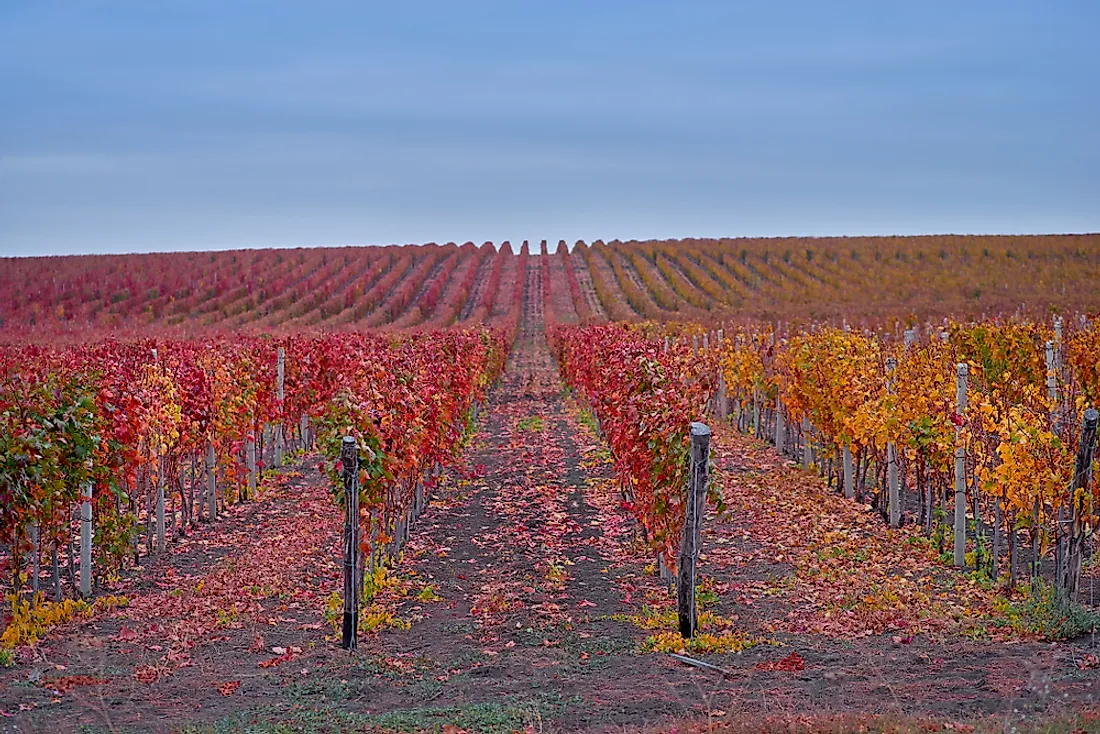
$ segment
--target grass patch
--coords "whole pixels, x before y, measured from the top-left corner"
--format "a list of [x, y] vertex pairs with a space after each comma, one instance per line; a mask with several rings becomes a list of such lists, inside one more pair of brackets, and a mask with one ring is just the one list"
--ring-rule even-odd
[[589, 429], [593, 434], [598, 436], [600, 435], [599, 424], [593, 413], [588, 408], [581, 408], [579, 416], [579, 423]]
[[350, 685], [347, 681], [319, 678], [311, 680], [293, 682], [286, 686], [284, 693], [290, 701], [297, 704], [308, 703], [319, 699], [331, 701], [344, 701], [350, 698], [352, 693]]
[[539, 415], [534, 415], [521, 419], [517, 424], [517, 429], [521, 431], [530, 432], [542, 432], [545, 428], [545, 419]]
[[1025, 588], [1023, 598], [1016, 600], [1001, 597], [994, 600], [995, 617], [990, 621], [994, 624], [1009, 627], [1017, 633], [1036, 636], [1044, 640], [1064, 640], [1076, 637], [1090, 630], [1093, 624], [1100, 623], [1100, 616], [1064, 598], [1057, 588], [1041, 579], [1035, 579], [1031, 585]]
[[182, 727], [181, 731], [190, 734], [219, 734], [223, 732], [245, 732], [249, 734], [280, 734], [295, 732], [323, 734], [348, 731], [392, 732], [441, 732], [446, 727], [456, 727], [467, 732], [489, 734], [505, 734], [530, 728], [541, 729], [548, 718], [560, 716], [575, 699], [565, 700], [552, 697], [530, 700], [507, 700], [490, 703], [475, 703], [459, 706], [432, 708], [428, 707], [395, 711], [376, 715], [355, 713], [332, 706], [306, 708], [282, 706], [259, 707], [250, 711], [233, 715], [209, 724], [194, 724]]
[[[975, 734], [1000, 734], [1005, 731], [1019, 734], [1100, 734], [1100, 715], [1083, 713], [1050, 717], [1029, 721], [1006, 721], [1004, 716], [968, 720], [964, 722], [911, 716], [863, 714], [849, 714], [795, 715], [728, 719], [713, 718], [678, 723], [674, 728], [681, 734], [851, 734], [924, 734], [928, 732], [971, 732]], [[637, 731], [653, 734], [670, 729], [645, 728]]]

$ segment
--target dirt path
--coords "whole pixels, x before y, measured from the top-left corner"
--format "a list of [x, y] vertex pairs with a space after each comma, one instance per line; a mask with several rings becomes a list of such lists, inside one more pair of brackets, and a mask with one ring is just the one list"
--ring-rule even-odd
[[265, 693], [279, 681], [276, 666], [262, 668], [258, 665], [277, 656], [270, 649], [290, 640], [315, 649], [322, 641], [324, 598], [334, 588], [339, 570], [335, 560], [338, 537], [332, 500], [313, 472], [290, 469], [271, 480], [259, 501], [242, 504], [223, 514], [218, 523], [175, 543], [169, 552], [110, 590], [131, 600], [126, 607], [102, 614], [87, 623], [71, 623], [58, 629], [16, 668], [0, 672], [0, 731], [10, 722], [19, 731], [65, 731], [79, 727], [170, 729], [171, 723], [225, 710], [226, 693], [241, 690]]

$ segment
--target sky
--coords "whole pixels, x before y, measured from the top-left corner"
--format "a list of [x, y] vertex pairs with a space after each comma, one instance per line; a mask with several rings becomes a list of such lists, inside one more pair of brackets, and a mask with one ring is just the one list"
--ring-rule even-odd
[[437, 242], [550, 240], [865, 234], [1100, 232], [1100, 2], [994, 0], [694, 2], [630, 0], [338, 2], [334, 0], [0, 0], [0, 255], [19, 255]]

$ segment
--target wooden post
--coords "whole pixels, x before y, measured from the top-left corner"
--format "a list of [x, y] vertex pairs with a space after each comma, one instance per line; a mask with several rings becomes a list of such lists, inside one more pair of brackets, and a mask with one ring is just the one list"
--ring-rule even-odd
[[727, 388], [722, 371], [720, 369], [718, 377], [718, 386], [716, 396], [716, 414], [720, 421], [725, 422], [728, 417], [728, 401]]
[[1089, 488], [1093, 457], [1096, 441], [1098, 423], [1100, 416], [1096, 409], [1089, 408], [1084, 413], [1078, 450], [1076, 458], [1072, 498], [1073, 496], [1065, 571], [1062, 585], [1071, 600], [1079, 585], [1084, 547], [1086, 536], [1092, 533], [1086, 533], [1086, 525], [1090, 523], [1089, 512], [1091, 503], [1086, 503], [1086, 491], [1078, 492]]
[[309, 416], [305, 414], [300, 415], [299, 428], [299, 432], [302, 451], [308, 450], [310, 445], [309, 436]]
[[201, 519], [201, 507], [196, 506], [195, 490], [197, 479], [196, 454], [191, 451], [190, 458], [190, 480], [188, 484], [188, 492], [186, 524], [192, 526]]
[[775, 447], [778, 454], [781, 456], [785, 453], [785, 430], [784, 417], [781, 400], [777, 397], [775, 416]]
[[283, 463], [285, 446], [283, 406], [284, 401], [285, 349], [280, 347], [277, 352], [277, 381], [276, 388], [279, 413], [279, 419], [275, 427], [275, 466], [281, 467]]
[[656, 562], [658, 573], [660, 579], [671, 584], [674, 578], [672, 572], [665, 559], [664, 553], [659, 551], [656, 556]]
[[887, 443], [887, 469], [889, 525], [892, 529], [901, 527], [902, 517], [899, 487], [899, 475], [895, 443]]
[[1039, 535], [1040, 499], [1036, 495], [1034, 502], [1032, 512], [1032, 533], [1031, 537], [1032, 561], [1030, 573], [1033, 586], [1039, 576], [1040, 572]]
[[1008, 533], [1009, 551], [1009, 588], [1013, 590], [1016, 586], [1018, 571], [1018, 550], [1019, 540], [1015, 523], [1015, 512], [1010, 512], [1006, 518], [1006, 528]]
[[62, 601], [61, 576], [59, 562], [59, 553], [57, 545], [55, 541], [51, 550], [51, 576], [53, 583], [54, 591], [53, 595], [55, 603]]
[[37, 595], [40, 589], [41, 561], [40, 544], [39, 540], [40, 530], [39, 522], [33, 521], [30, 526], [32, 581], [32, 593]]
[[999, 576], [999, 563], [1001, 552], [1001, 539], [1003, 531], [1002, 527], [1004, 520], [1001, 498], [997, 497], [995, 501], [991, 567], [991, 577], [993, 581], [997, 581]]
[[843, 486], [844, 496], [850, 499], [854, 499], [854, 484], [853, 461], [850, 445], [846, 444], [842, 446], [843, 480]]
[[414, 518], [418, 520], [425, 507], [426, 502], [425, 487], [424, 482], [418, 482], [415, 489], [414, 512]]
[[704, 424], [696, 422], [691, 424], [691, 442], [687, 502], [678, 567], [678, 606], [679, 630], [682, 637], [692, 638], [697, 628], [697, 618], [695, 598], [696, 567], [699, 553], [702, 519], [705, 512], [705, 502], [709, 465], [709, 449], [711, 430]]
[[400, 512], [395, 522], [395, 530], [393, 536], [392, 545], [393, 561], [396, 566], [400, 553], [404, 543], [406, 530], [405, 525], [405, 516]]
[[349, 650], [356, 649], [359, 606], [359, 585], [356, 571], [358, 564], [359, 526], [358, 451], [356, 438], [346, 435], [342, 442], [340, 459], [342, 464], [345, 501], [345, 519], [343, 536], [344, 564], [344, 607], [342, 625], [342, 648]]
[[698, 357], [699, 349], [699, 344], [698, 335], [692, 335], [692, 348], [694, 357]]
[[761, 435], [761, 410], [759, 390], [758, 388], [753, 388], [753, 413], [752, 417], [753, 423], [753, 436], [759, 438]]
[[1064, 541], [1064, 536], [1063, 529], [1065, 522], [1063, 507], [1058, 507], [1056, 513], [1054, 538], [1055, 560], [1055, 576], [1056, 584], [1061, 588], [1065, 588], [1063, 581], [1067, 578], [1066, 572], [1067, 566], [1063, 547]]
[[802, 420], [802, 468], [807, 471], [810, 467], [812, 458], [811, 455], [812, 449], [810, 437], [811, 425], [808, 417], [804, 416]]
[[[888, 495], [889, 526], [893, 528], [900, 528], [902, 521], [902, 511], [899, 486], [898, 465], [895, 445], [892, 441], [887, 444], [887, 473]], [[897, 365], [896, 358], [888, 357], [885, 364], [887, 373], [887, 392], [892, 395], [894, 391], [894, 385], [893, 376]], [[906, 330], [906, 344], [908, 345], [911, 332]]]
[[166, 546], [165, 498], [165, 489], [166, 483], [164, 473], [164, 461], [163, 457], [158, 457], [157, 462], [156, 519], [156, 548], [158, 553], [164, 553]]
[[80, 592], [82, 597], [87, 598], [91, 593], [92, 567], [92, 540], [93, 536], [92, 517], [92, 483], [86, 483], [82, 488], [82, 500], [80, 512], [81, 542], [80, 575]]
[[154, 552], [155, 512], [156, 494], [153, 483], [153, 471], [152, 467], [146, 467], [140, 482], [141, 494], [145, 501], [145, 520], [146, 554], [151, 556]]
[[1055, 345], [1053, 341], [1046, 341], [1045, 346], [1046, 380], [1047, 394], [1050, 412], [1051, 431], [1058, 433], [1058, 399]]
[[273, 465], [274, 460], [273, 447], [273, 426], [269, 423], [265, 423], [262, 428], [261, 433], [261, 443], [259, 449], [259, 459], [265, 464], [265, 468], [270, 469]]
[[[965, 470], [966, 450], [963, 444], [963, 427], [957, 424], [955, 429], [956, 439], [954, 468], [955, 480], [954, 530], [954, 566], [961, 568], [965, 566], [966, 531]], [[956, 412], [961, 419], [967, 408], [967, 382], [968, 368], [965, 363], [958, 363], [956, 371], [957, 376], [956, 389]]]
[[206, 462], [207, 474], [207, 498], [208, 502], [207, 517], [211, 523], [217, 519], [217, 497], [216, 474], [216, 458], [214, 445], [212, 441], [208, 443]]
[[246, 461], [248, 474], [247, 493], [246, 499], [255, 499], [257, 491], [258, 480], [256, 446], [255, 435], [251, 430], [246, 437]]

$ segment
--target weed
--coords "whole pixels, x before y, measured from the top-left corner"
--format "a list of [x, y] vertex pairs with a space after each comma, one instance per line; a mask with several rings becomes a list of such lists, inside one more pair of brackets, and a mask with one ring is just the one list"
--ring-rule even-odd
[[1085, 632], [1100, 620], [1096, 614], [1066, 599], [1058, 589], [1040, 578], [1036, 578], [1021, 600], [1015, 601], [1004, 597], [994, 600], [994, 609], [1004, 623], [1016, 632], [1033, 635], [1045, 640], [1063, 640], [1075, 637]]
[[751, 638], [744, 632], [723, 631], [719, 633], [699, 632], [689, 639], [682, 638], [678, 632], [665, 630], [646, 638], [641, 647], [643, 652], [656, 652], [671, 653], [680, 652], [703, 653], [739, 653], [756, 645], [760, 642]]
[[310, 702], [319, 698], [334, 701], [344, 701], [351, 697], [351, 690], [348, 681], [317, 678], [312, 680], [304, 681], [294, 681], [285, 688], [285, 696], [295, 703]]
[[525, 418], [519, 421], [516, 428], [521, 431], [534, 432], [541, 432], [545, 427], [545, 421], [543, 417], [538, 415], [534, 415]]
[[22, 645], [34, 645], [50, 628], [69, 621], [78, 616], [86, 618], [91, 617], [95, 612], [126, 605], [128, 601], [125, 597], [111, 596], [102, 597], [90, 602], [80, 599], [69, 599], [59, 602], [45, 602], [41, 594], [32, 599], [13, 595], [10, 599], [12, 612], [11, 622], [0, 637], [0, 648], [12, 648]]
[[304, 708], [296, 706], [266, 706], [235, 714], [210, 724], [193, 724], [180, 730], [192, 734], [211, 732], [248, 732], [252, 734], [269, 734], [289, 732], [376, 731], [438, 731], [455, 729], [490, 734], [504, 734], [536, 727], [548, 718], [560, 715], [578, 699], [564, 700], [557, 696], [531, 700], [507, 700], [490, 703], [475, 703], [451, 707], [410, 709], [375, 715], [360, 714], [331, 706]]
[[226, 610], [220, 609], [216, 610], [217, 618], [217, 625], [220, 627], [228, 627], [239, 619], [239, 613], [235, 603], [232, 604], [230, 609]]
[[595, 435], [599, 435], [600, 431], [598, 422], [592, 412], [588, 409], [581, 409], [579, 419], [580, 424], [586, 427]]
[[422, 602], [431, 602], [440, 601], [442, 598], [435, 591], [434, 585], [427, 585], [417, 594], [416, 599]]

